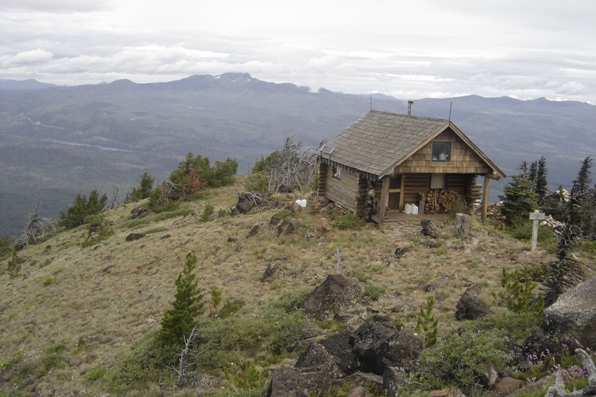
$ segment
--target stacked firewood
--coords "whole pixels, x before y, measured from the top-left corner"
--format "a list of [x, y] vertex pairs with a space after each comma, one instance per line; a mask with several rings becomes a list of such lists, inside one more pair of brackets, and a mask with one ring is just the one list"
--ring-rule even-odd
[[430, 214], [437, 214], [448, 213], [456, 202], [463, 202], [463, 198], [461, 194], [455, 191], [442, 189], [440, 190], [432, 190], [427, 193], [426, 198], [425, 209], [425, 213]]

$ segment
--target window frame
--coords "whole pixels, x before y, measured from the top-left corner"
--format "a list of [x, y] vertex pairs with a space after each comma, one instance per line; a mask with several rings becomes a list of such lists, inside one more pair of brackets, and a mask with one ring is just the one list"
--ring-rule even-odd
[[332, 165], [332, 175], [334, 179], [341, 180], [341, 169], [338, 165], [334, 165], [333, 167]]
[[[446, 141], [438, 140], [436, 141], [432, 141], [431, 150], [431, 162], [436, 163], [447, 163], [451, 162], [452, 146], [453, 141], [444, 140]], [[445, 159], [440, 159], [440, 155], [444, 153], [447, 155]], [[446, 149], [446, 153], [445, 152]]]

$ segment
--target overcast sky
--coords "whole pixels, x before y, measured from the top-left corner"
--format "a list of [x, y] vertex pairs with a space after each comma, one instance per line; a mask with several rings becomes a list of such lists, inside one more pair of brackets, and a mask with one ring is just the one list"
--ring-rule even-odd
[[63, 85], [92, 84], [126, 78], [139, 83], [177, 80], [195, 74], [218, 75], [227, 72], [246, 72], [263, 81], [283, 82], [347, 93], [383, 93], [403, 99], [459, 96], [473, 94], [489, 97], [506, 96], [522, 99], [580, 100], [596, 104], [596, 1], [592, 0], [359, 0], [303, 0], [290, 2], [281, 0], [202, 0], [0, 0], [0, 79], [30, 79]]

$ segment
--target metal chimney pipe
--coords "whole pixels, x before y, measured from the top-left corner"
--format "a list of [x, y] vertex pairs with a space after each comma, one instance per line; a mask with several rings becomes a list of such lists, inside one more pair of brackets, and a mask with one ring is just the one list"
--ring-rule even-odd
[[412, 106], [414, 102], [413, 100], [408, 100], [408, 113], [406, 114], [411, 115], [412, 113]]

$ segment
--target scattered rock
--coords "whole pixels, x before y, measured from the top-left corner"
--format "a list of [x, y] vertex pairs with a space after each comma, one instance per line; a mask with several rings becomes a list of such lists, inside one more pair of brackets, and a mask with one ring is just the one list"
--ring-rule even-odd
[[366, 389], [361, 386], [358, 386], [350, 391], [347, 395], [346, 397], [368, 397], [371, 395], [370, 394]]
[[260, 230], [260, 225], [256, 225], [252, 227], [248, 235], [248, 237], [250, 237], [254, 236], [258, 234]]
[[291, 202], [286, 205], [286, 209], [290, 210], [293, 214], [296, 214], [301, 212], [303, 207], [296, 202]]
[[455, 225], [456, 231], [459, 235], [463, 237], [467, 237], [471, 231], [472, 227], [472, 217], [466, 214], [458, 213], [456, 216]]
[[302, 372], [294, 368], [281, 368], [272, 371], [272, 377], [268, 392], [267, 397], [308, 397], [312, 395], [321, 395], [323, 390], [328, 389], [331, 385], [331, 379], [321, 371], [311, 372]]
[[234, 237], [228, 237], [227, 242], [230, 243], [237, 243], [238, 239]]
[[431, 221], [427, 219], [422, 219], [420, 222], [422, 229], [421, 233], [426, 236], [436, 239], [438, 238], [438, 229], [436, 225]]
[[466, 291], [457, 303], [455, 316], [457, 320], [474, 320], [493, 313], [485, 302], [478, 296], [480, 291], [475, 287], [467, 289]]
[[408, 251], [408, 249], [406, 248], [398, 248], [400, 247], [396, 248], [395, 253], [394, 251], [394, 256], [399, 259], [403, 257]]
[[514, 392], [519, 389], [522, 383], [521, 380], [509, 377], [504, 377], [498, 381], [495, 385], [495, 391], [501, 396], [506, 396]]
[[315, 289], [304, 302], [303, 307], [306, 313], [317, 318], [324, 318], [338, 309], [348, 307], [352, 305], [352, 301], [358, 300], [364, 291], [364, 287], [357, 279], [337, 274], [334, 275], [329, 275], [324, 282]]
[[465, 397], [464, 393], [456, 387], [453, 387], [449, 388], [440, 390], [432, 391], [429, 393], [429, 397]]
[[277, 261], [273, 262], [275, 263], [270, 263], [267, 267], [263, 275], [259, 281], [264, 282], [270, 282], [279, 279], [283, 279], [287, 272], [287, 268], [283, 262]]
[[141, 233], [131, 233], [126, 237], [125, 241], [129, 242], [138, 240], [146, 236], [145, 234]]
[[131, 210], [132, 218], [133, 219], [135, 219], [145, 213], [150, 212], [150, 209], [147, 207], [137, 207], [139, 208], [134, 208]]
[[238, 201], [235, 208], [239, 213], [245, 213], [249, 212], [252, 208], [261, 204], [267, 200], [265, 198], [255, 193], [249, 192], [245, 192], [238, 195]]
[[163, 236], [159, 239], [165, 240], [163, 239], [166, 239], [171, 238], [171, 234], [167, 234]]
[[382, 377], [374, 374], [359, 372], [357, 372], [344, 378], [333, 381], [333, 385], [344, 386], [349, 386], [355, 388], [359, 386], [365, 385], [370, 388], [376, 388], [380, 390], [382, 389], [383, 381]]
[[322, 218], [320, 222], [321, 227], [321, 231], [322, 233], [326, 233], [332, 230], [332, 226], [329, 220], [325, 218]]
[[244, 214], [249, 212], [255, 205], [253, 201], [242, 201], [244, 202], [239, 202], [236, 204], [236, 208], [240, 213]]
[[278, 236], [285, 236], [297, 233], [300, 229], [301, 227], [299, 222], [295, 219], [289, 219], [291, 220], [286, 220], [282, 222], [282, 224], [278, 226], [277, 233]]
[[387, 367], [383, 374], [383, 391], [387, 397], [399, 397], [399, 388], [406, 384], [407, 384], [407, 376], [402, 368], [394, 367]]

